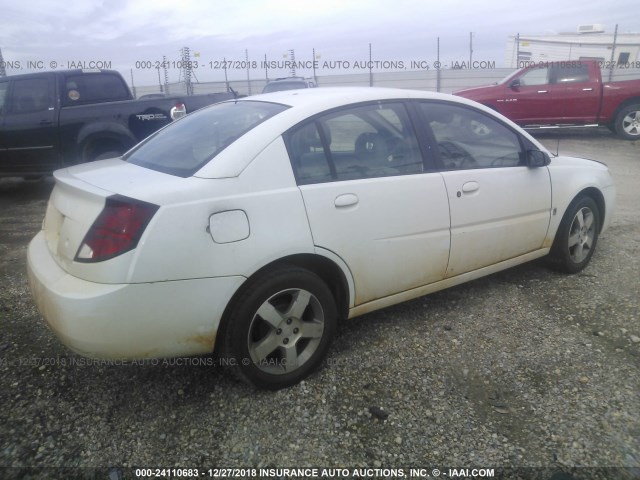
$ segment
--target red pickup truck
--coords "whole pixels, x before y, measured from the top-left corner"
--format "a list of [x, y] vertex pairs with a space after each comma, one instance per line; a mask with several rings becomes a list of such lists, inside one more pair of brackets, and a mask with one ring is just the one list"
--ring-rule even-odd
[[540, 62], [517, 71], [495, 85], [467, 89], [455, 92], [454, 94], [476, 101], [496, 110], [520, 125], [527, 127], [556, 126], [591, 126], [604, 125], [623, 139], [640, 140], [640, 80], [630, 80], [610, 82], [603, 82], [600, 68], [597, 61], [566, 61], [564, 62]]

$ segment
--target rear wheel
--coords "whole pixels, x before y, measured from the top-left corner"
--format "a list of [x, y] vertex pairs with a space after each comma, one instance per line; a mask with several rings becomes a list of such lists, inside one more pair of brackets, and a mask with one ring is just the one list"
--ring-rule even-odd
[[587, 266], [596, 248], [600, 225], [600, 213], [594, 200], [587, 196], [582, 196], [575, 199], [570, 205], [563, 218], [555, 238], [550, 255], [550, 259], [553, 266], [566, 273], [577, 273]]
[[296, 384], [310, 374], [321, 362], [329, 347], [335, 332], [337, 312], [334, 299], [327, 285], [316, 275], [308, 270], [291, 266], [283, 266], [250, 280], [237, 300], [225, 325], [223, 355], [241, 379], [256, 387], [275, 390]]
[[623, 108], [618, 114], [615, 121], [616, 132], [621, 138], [629, 140], [636, 140], [640, 139], [640, 104], [634, 104]]

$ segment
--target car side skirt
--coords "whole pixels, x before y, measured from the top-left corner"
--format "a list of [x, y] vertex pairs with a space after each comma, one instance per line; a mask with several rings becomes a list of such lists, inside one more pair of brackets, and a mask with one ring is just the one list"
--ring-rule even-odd
[[359, 305], [350, 309], [348, 318], [352, 318], [383, 308], [410, 300], [473, 280], [528, 262], [545, 256], [550, 252], [550, 248], [543, 248], [528, 253], [524, 255], [512, 258], [486, 267], [449, 278], [427, 285], [402, 292], [386, 297]]

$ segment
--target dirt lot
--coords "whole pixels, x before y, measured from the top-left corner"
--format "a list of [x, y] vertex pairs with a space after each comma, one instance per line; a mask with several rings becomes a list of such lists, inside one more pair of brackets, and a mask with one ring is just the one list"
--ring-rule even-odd
[[[0, 180], [0, 468], [0, 477], [56, 477], [134, 478], [130, 467], [198, 468], [279, 467], [369, 468], [370, 476], [388, 468], [439, 469], [451, 476], [450, 468], [516, 468], [502, 478], [623, 478], [640, 478], [640, 217], [640, 142], [619, 141], [606, 130], [543, 133], [537, 136], [554, 152], [559, 142], [560, 153], [605, 160], [618, 184], [618, 210], [610, 230], [601, 239], [591, 265], [579, 275], [566, 276], [549, 271], [540, 261], [352, 320], [342, 328], [324, 367], [301, 385], [276, 393], [253, 391], [205, 361], [191, 362], [187, 359], [136, 366], [104, 365], [84, 361], [62, 346], [43, 323], [32, 302], [26, 281], [25, 258], [27, 243], [39, 229], [53, 183]], [[96, 467], [100, 470], [26, 470], [22, 467]]]

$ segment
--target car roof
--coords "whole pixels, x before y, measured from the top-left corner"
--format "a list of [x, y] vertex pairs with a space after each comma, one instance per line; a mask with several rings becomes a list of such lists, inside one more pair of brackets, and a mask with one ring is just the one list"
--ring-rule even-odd
[[432, 98], [436, 99], [451, 98], [451, 95], [424, 91], [391, 88], [369, 87], [324, 87], [316, 89], [287, 90], [250, 96], [242, 100], [266, 101], [282, 104], [293, 107], [305, 105], [310, 106], [316, 105], [321, 108], [320, 111], [330, 108], [353, 103], [381, 100], [409, 98]]

